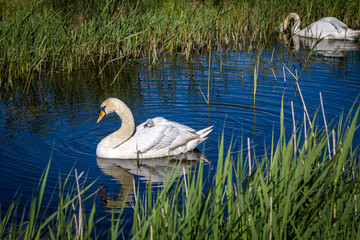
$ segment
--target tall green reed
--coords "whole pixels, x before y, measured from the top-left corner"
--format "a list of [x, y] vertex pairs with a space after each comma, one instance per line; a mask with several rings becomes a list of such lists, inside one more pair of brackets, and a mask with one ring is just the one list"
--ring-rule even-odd
[[178, 53], [183, 55], [190, 61], [191, 55], [226, 46], [235, 49], [242, 49], [247, 48], [254, 49], [276, 32], [280, 23], [289, 12], [296, 12], [300, 14], [304, 26], [321, 17], [331, 15], [339, 18], [353, 28], [359, 28], [359, 7], [356, 0], [350, 1], [337, 0], [330, 6], [327, 1], [300, 1], [296, 6], [287, 0], [269, 1], [260, 0], [234, 1], [216, 1], [212, 3], [201, 1], [174, 0], [160, 1], [116, 1], [112, 0], [70, 1], [65, 0], [47, 1], [29, 1], [25, 0], [9, 1], [2, 0], [0, 4], [0, 85], [10, 89], [14, 81], [21, 80], [25, 82], [24, 91], [27, 92], [32, 81], [44, 73], [51, 74], [58, 72], [70, 72], [76, 69], [94, 67], [101, 73], [104, 67], [117, 63], [146, 57], [154, 66], [165, 56]]
[[[18, 205], [19, 199], [12, 201], [4, 217], [1, 215], [0, 230], [1, 239], [38, 239], [49, 238], [54, 239], [69, 238], [76, 239], [91, 238], [95, 236], [94, 229], [95, 203], [93, 203], [88, 219], [84, 216], [82, 207], [87, 200], [91, 199], [96, 192], [89, 195], [81, 200], [80, 196], [83, 196], [96, 181], [87, 184], [83, 183], [79, 183], [80, 176], [76, 178], [76, 185], [70, 182], [71, 171], [63, 181], [59, 177], [57, 189], [59, 195], [55, 196], [55, 189], [49, 189], [48, 183], [48, 179], [50, 167], [50, 161], [49, 163], [31, 200], [29, 209], [24, 208], [20, 220], [18, 220], [19, 212]], [[49, 204], [57, 200], [57, 208], [51, 212]], [[54, 191], [50, 198], [44, 199], [44, 193]]]
[[[133, 239], [154, 238], [168, 239], [179, 238], [211, 239], [216, 238], [244, 239], [263, 238], [271, 239], [296, 238], [355, 238], [360, 235], [359, 204], [359, 193], [358, 183], [360, 179], [359, 168], [358, 147], [353, 148], [352, 144], [355, 132], [358, 126], [357, 121], [360, 108], [351, 111], [345, 122], [339, 122], [338, 126], [333, 126], [337, 133], [334, 149], [334, 154], [327, 152], [327, 142], [333, 136], [328, 136], [322, 131], [315, 127], [316, 115], [312, 121], [312, 127], [307, 131], [298, 128], [297, 135], [293, 134], [288, 138], [285, 133], [283, 106], [280, 115], [280, 136], [277, 143], [273, 140], [269, 150], [263, 157], [259, 158], [253, 155], [252, 161], [255, 165], [254, 170], [250, 173], [247, 156], [243, 154], [243, 144], [241, 140], [241, 150], [239, 156], [233, 156], [232, 151], [236, 144], [232, 143], [226, 152], [223, 137], [219, 145], [219, 154], [216, 171], [210, 187], [206, 189], [203, 184], [203, 163], [199, 163], [198, 170], [179, 181], [174, 181], [174, 176], [164, 183], [164, 189], [160, 191], [156, 199], [146, 198], [146, 201], [138, 195], [134, 214]], [[297, 141], [294, 146], [295, 136]]]

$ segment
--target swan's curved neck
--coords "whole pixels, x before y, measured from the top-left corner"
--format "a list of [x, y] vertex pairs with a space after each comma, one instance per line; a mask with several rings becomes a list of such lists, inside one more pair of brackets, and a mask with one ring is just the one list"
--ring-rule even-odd
[[131, 137], [133, 133], [135, 128], [135, 124], [133, 116], [130, 109], [121, 101], [120, 100], [116, 103], [116, 107], [115, 112], [120, 118], [122, 122], [121, 126], [118, 130], [111, 134], [106, 137], [101, 141], [106, 147], [115, 148], [125, 142]]
[[284, 20], [280, 27], [280, 31], [283, 32], [287, 30], [289, 28], [291, 20], [293, 19], [294, 21], [293, 33], [295, 34], [300, 31], [300, 18], [298, 14], [294, 13], [290, 13]]

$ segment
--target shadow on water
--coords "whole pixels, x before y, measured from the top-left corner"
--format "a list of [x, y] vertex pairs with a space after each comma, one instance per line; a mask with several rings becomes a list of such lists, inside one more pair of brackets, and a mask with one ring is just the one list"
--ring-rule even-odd
[[145, 159], [141, 160], [131, 159], [109, 159], [97, 158], [97, 164], [103, 173], [110, 176], [121, 185], [121, 189], [108, 189], [105, 184], [101, 184], [99, 189], [100, 197], [102, 201], [102, 205], [109, 209], [108, 211], [114, 212], [116, 209], [120, 209], [123, 205], [127, 208], [132, 207], [131, 205], [134, 200], [134, 195], [136, 190], [134, 175], [142, 181], [157, 187], [161, 187], [164, 180], [166, 180], [170, 175], [175, 174], [178, 178], [192, 172], [196, 165], [201, 161], [208, 161], [197, 148], [196, 150], [181, 155], [162, 158]]

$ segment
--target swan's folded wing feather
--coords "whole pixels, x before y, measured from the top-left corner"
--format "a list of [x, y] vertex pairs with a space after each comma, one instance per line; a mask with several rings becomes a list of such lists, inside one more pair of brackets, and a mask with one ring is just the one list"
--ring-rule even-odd
[[318, 21], [318, 27], [323, 29], [324, 31], [326, 28], [328, 32], [333, 31], [332, 27], [333, 28], [339, 33], [343, 32], [348, 30], [348, 26], [345, 23], [334, 17], [326, 17]]
[[163, 144], [167, 145], [165, 144], [171, 143], [168, 146], [171, 151], [174, 150], [179, 147], [187, 145], [188, 142], [199, 137], [199, 135], [192, 129], [188, 127], [187, 128], [183, 128], [184, 125], [179, 124], [179, 126], [171, 126], [171, 128], [167, 128], [167, 131], [165, 135], [165, 139], [163, 140], [167, 139], [168, 140], [163, 142]]
[[180, 146], [186, 145], [188, 141], [197, 137], [198, 136], [195, 131], [187, 131], [193, 129], [189, 128], [180, 128], [175, 125], [171, 124], [172, 125], [167, 124], [163, 125], [156, 125], [150, 128], [143, 128], [136, 132], [135, 137], [136, 135], [137, 142], [140, 152], [155, 151], [162, 149], [166, 151], [170, 151]]
[[161, 142], [165, 135], [164, 134], [166, 127], [162, 126], [154, 126], [150, 128], [138, 127], [136, 133], [134, 134], [134, 138], [136, 142], [136, 145], [140, 147], [139, 148], [140, 152], [146, 152], [158, 145], [158, 142]]
[[338, 19], [336, 18], [331, 18], [330, 22], [334, 27], [337, 31], [339, 33], [344, 32], [342, 31], [346, 31], [348, 30], [348, 26], [344, 23]]
[[174, 127], [181, 131], [196, 132], [195, 130], [185, 125], [181, 124], [180, 123], [168, 120], [162, 117], [157, 117], [152, 119], [154, 123], [154, 125], [165, 125]]

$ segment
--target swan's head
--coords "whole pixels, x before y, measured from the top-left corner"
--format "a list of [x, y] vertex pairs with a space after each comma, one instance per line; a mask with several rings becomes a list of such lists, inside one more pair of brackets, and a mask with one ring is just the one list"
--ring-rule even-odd
[[99, 111], [100, 112], [99, 117], [97, 121], [98, 124], [105, 116], [114, 112], [118, 112], [124, 103], [119, 100], [120, 99], [112, 98], [107, 98], [101, 105]]

